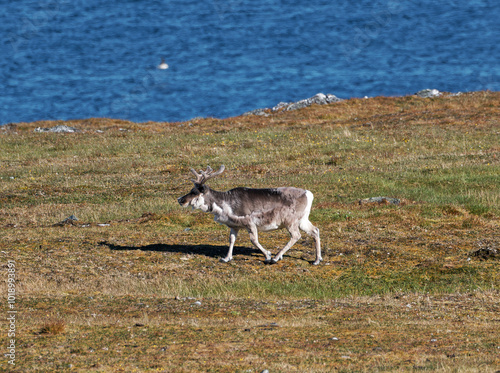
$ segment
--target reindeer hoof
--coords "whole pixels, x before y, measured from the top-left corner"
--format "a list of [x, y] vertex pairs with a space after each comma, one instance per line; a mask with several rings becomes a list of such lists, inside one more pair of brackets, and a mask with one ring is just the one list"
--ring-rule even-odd
[[317, 260], [311, 264], [315, 265], [319, 265], [320, 263], [323, 259], [322, 258], [318, 258], [319, 259], [315, 259]]
[[265, 258], [264, 264], [273, 264], [272, 261], [272, 259], [271, 258], [267, 258], [266, 260]]
[[279, 260], [280, 259], [273, 258], [270, 262], [270, 264], [276, 264]]
[[231, 261], [232, 258], [220, 258], [219, 262], [220, 261], [222, 263], [229, 263], [227, 262]]

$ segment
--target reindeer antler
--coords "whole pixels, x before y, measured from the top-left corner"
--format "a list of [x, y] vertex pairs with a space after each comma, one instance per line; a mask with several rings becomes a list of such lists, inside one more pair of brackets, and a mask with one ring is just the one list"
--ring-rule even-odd
[[200, 170], [200, 173], [198, 173], [192, 168], [189, 170], [195, 175], [196, 179], [192, 179], [193, 182], [197, 184], [203, 184], [208, 180], [214, 177], [219, 175], [224, 171], [225, 167], [224, 165], [221, 165], [218, 171], [214, 172], [212, 168], [208, 165], [206, 171]]

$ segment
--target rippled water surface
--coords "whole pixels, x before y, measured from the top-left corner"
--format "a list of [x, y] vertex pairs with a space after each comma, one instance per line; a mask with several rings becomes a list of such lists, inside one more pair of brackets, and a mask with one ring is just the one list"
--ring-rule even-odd
[[[110, 117], [141, 121], [170, 121], [185, 120], [198, 116], [229, 117], [260, 107], [271, 107], [281, 101], [297, 101], [320, 92], [331, 93], [343, 98], [384, 95], [407, 95], [426, 88], [450, 91], [500, 90], [500, 2], [496, 1], [338, 1], [245, 1], [241, 0], [193, 1], [101, 1], [93, 0], [1, 1], [0, 32], [2, 39], [0, 46], [0, 124], [48, 119], [71, 119], [93, 117]], [[156, 69], [163, 57], [170, 66], [165, 70]]]

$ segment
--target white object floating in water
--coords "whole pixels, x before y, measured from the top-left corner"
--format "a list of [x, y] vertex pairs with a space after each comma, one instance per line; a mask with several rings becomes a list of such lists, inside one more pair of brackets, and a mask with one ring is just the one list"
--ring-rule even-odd
[[164, 61], [166, 60], [162, 59], [160, 64], [156, 67], [159, 69], [168, 69], [169, 67], [169, 65]]

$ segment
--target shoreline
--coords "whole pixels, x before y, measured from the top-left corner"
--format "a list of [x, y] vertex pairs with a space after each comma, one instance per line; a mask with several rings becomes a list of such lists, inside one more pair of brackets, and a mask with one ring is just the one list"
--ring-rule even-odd
[[268, 117], [268, 116], [301, 109], [315, 105], [326, 105], [355, 100], [380, 99], [398, 99], [415, 97], [424, 99], [441, 97], [443, 98], [474, 94], [485, 93], [489, 92], [494, 94], [499, 92], [486, 90], [482, 91], [460, 92], [443, 92], [436, 89], [424, 89], [410, 95], [394, 96], [355, 97], [343, 99], [331, 94], [318, 93], [311, 97], [294, 102], [279, 102], [271, 108], [258, 108], [233, 116], [222, 118], [197, 116], [183, 121], [167, 121], [155, 120], [139, 122], [133, 120], [117, 118], [99, 117], [76, 118], [70, 119], [44, 119], [28, 122], [11, 122], [0, 124], [0, 130], [6, 126], [17, 126], [25, 124], [42, 123], [51, 123], [53, 122], [60, 123], [86, 121], [97, 119], [107, 119], [119, 122], [126, 123], [144, 124], [151, 123], [168, 123], [166, 124], [195, 122], [202, 120], [217, 120], [222, 121], [243, 116], [259, 116]]

